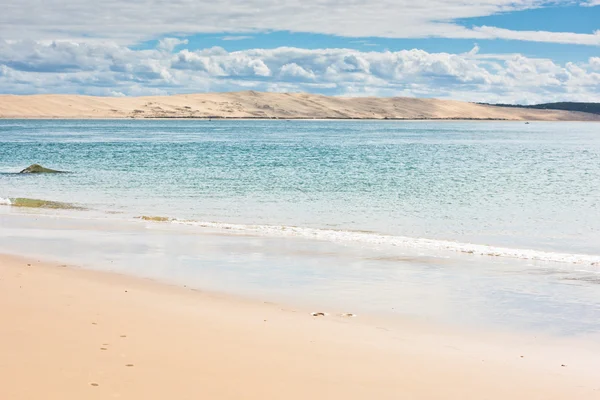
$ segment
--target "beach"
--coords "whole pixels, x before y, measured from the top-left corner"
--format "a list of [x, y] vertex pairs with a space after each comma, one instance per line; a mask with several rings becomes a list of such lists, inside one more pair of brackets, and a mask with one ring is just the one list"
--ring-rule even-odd
[[406, 321], [380, 321], [331, 315], [314, 318], [308, 310], [205, 292], [122, 275], [83, 270], [75, 267], [4, 255], [0, 259], [0, 313], [3, 323], [0, 329], [1, 373], [0, 397], [4, 399], [128, 399], [201, 398], [224, 399], [303, 399], [307, 398], [384, 399], [591, 399], [600, 397], [600, 388], [593, 369], [596, 358], [585, 352], [585, 346], [533, 336], [505, 337], [475, 332], [468, 334]]
[[0, 400], [600, 400], [600, 52], [600, 0], [570, 1], [336, 1], [328, 0], [280, 1], [38, 1], [7, 2], [0, 14]]
[[[597, 193], [600, 174], [595, 158], [600, 146], [594, 123], [529, 123], [502, 122], [89, 120], [1, 120], [0, 125], [0, 309], [0, 399], [262, 399], [600, 399], [600, 312]], [[33, 162], [65, 173], [18, 173]]]

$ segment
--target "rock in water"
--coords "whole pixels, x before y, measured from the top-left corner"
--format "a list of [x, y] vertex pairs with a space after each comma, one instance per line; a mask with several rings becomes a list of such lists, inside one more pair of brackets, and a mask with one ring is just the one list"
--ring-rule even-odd
[[51, 169], [45, 168], [38, 164], [33, 164], [19, 172], [22, 173], [61, 173], [65, 171], [59, 171]]

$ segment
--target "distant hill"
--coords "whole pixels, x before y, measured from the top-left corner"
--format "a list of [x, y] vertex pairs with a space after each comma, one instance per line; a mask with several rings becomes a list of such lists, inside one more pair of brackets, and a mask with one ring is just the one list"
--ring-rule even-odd
[[233, 119], [239, 118], [266, 119], [329, 119], [448, 120], [579, 121], [600, 121], [600, 113], [576, 112], [559, 109], [539, 109], [491, 106], [458, 101], [421, 98], [333, 97], [302, 93], [271, 93], [247, 91], [228, 93], [208, 93], [162, 96], [136, 97], [102, 97], [71, 95], [32, 95], [28, 96], [0, 95], [0, 118], [133, 118], [137, 119], [162, 118]]
[[573, 111], [590, 113], [595, 114], [600, 114], [600, 103], [571, 102], [558, 102], [556, 103], [549, 103], [533, 105], [524, 105], [502, 104], [478, 103], [481, 104], [490, 105], [494, 106], [503, 107], [522, 108], [537, 109], [556, 110]]

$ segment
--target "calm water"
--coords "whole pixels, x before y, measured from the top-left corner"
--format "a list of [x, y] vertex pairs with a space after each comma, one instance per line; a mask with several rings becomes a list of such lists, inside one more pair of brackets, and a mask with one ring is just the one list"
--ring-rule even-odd
[[[76, 203], [89, 211], [26, 210], [0, 206], [0, 250], [20, 253], [36, 250], [75, 262], [130, 267], [143, 260], [136, 273], [224, 290], [313, 298], [319, 301], [426, 316], [514, 324], [525, 324], [588, 332], [599, 328], [600, 314], [600, 124], [586, 123], [427, 122], [213, 121], [13, 121], [0, 121], [0, 203], [20, 197]], [[14, 173], [34, 162], [73, 173], [54, 175], [19, 175]], [[132, 222], [139, 215], [163, 216], [176, 219], [175, 223]]]
[[98, 210], [124, 211], [128, 216], [155, 215], [203, 221], [372, 231], [387, 234], [573, 253], [600, 254], [600, 125], [588, 123], [547, 123], [393, 122], [175, 121], [0, 121], [0, 172], [15, 172], [34, 162], [53, 168], [75, 171], [67, 175], [20, 176], [0, 173], [0, 198], [23, 197], [74, 202]]

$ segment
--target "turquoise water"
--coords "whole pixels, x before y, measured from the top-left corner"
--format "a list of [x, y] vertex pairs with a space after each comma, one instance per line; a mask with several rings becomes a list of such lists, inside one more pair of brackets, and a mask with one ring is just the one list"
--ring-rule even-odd
[[[442, 239], [467, 243], [578, 254], [600, 255], [600, 124], [564, 123], [447, 122], [191, 121], [0, 121], [0, 173], [0, 198], [27, 197], [76, 203], [94, 210], [123, 212], [125, 216], [156, 215], [188, 220], [240, 224], [277, 225], [325, 229], [363, 231], [414, 238]], [[67, 175], [24, 176], [11, 174], [33, 163], [74, 172]]]
[[[435, 122], [299, 121], [38, 121], [0, 120], [0, 251], [45, 256], [86, 266], [137, 274], [194, 286], [276, 300], [284, 298], [347, 311], [387, 312], [468, 323], [526, 327], [566, 333], [600, 332], [600, 124], [586, 123]], [[34, 198], [74, 204], [86, 210], [27, 209], [11, 206], [15, 198]], [[34, 162], [71, 173], [55, 175], [21, 175], [14, 173]], [[137, 220], [135, 216], [166, 216], [172, 221], [164, 223]]]

